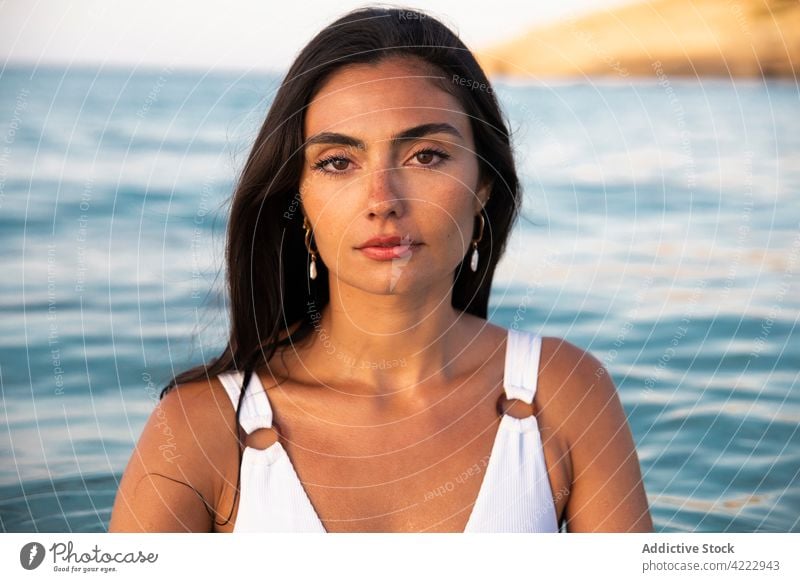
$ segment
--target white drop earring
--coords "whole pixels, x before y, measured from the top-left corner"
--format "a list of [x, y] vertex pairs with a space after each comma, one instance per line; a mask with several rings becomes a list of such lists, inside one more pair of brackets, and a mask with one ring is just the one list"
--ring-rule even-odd
[[310, 242], [312, 231], [309, 223], [307, 217], [304, 217], [303, 226], [305, 230], [305, 245], [308, 251], [311, 256], [311, 261], [309, 269], [309, 277], [313, 280], [315, 280], [317, 276], [317, 270], [316, 261], [317, 251], [311, 249]]
[[478, 243], [482, 239], [485, 222], [482, 211], [477, 215], [480, 220], [480, 225], [478, 238], [472, 240], [473, 250], [472, 255], [470, 261], [470, 268], [473, 272], [477, 272], [479, 258], [478, 247]]

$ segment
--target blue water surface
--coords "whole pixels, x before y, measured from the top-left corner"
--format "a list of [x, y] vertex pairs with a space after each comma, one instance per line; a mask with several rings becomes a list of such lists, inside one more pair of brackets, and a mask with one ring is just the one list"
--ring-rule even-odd
[[[800, 532], [800, 335], [798, 331], [800, 260], [800, 99], [797, 85], [780, 82], [660, 79], [536, 83], [497, 81], [496, 92], [510, 119], [524, 193], [523, 214], [496, 275], [490, 307], [492, 322], [565, 338], [598, 356], [615, 379], [635, 437], [657, 531]], [[228, 196], [281, 78], [272, 75], [161, 70], [6, 68], [0, 76], [0, 379], [3, 430], [0, 434], [0, 528], [4, 531], [105, 531], [119, 478], [162, 384], [174, 373], [214, 356], [225, 337], [224, 298], [220, 275]]]

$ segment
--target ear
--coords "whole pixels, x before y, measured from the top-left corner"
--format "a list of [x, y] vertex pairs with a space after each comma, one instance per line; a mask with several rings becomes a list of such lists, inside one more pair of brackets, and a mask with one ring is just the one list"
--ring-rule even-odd
[[475, 212], [478, 213], [487, 204], [493, 185], [493, 180], [481, 180], [478, 190], [476, 191], [475, 202]]

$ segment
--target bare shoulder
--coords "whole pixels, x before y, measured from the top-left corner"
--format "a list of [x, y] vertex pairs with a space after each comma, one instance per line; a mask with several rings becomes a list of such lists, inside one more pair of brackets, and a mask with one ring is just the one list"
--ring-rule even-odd
[[231, 402], [218, 378], [177, 385], [161, 399], [150, 415], [125, 470], [115, 502], [110, 525], [110, 531], [209, 531], [212, 524], [210, 513], [221, 493], [227, 471], [227, 459], [237, 459], [238, 436], [235, 429], [235, 416]]
[[219, 378], [216, 377], [178, 385], [165, 395], [160, 404], [168, 409], [172, 409], [175, 413], [186, 421], [188, 427], [198, 429], [199, 437], [220, 436], [215, 431], [219, 429], [226, 429], [232, 433], [235, 417], [233, 405]]
[[179, 385], [170, 390], [159, 402], [151, 416], [145, 431], [153, 432], [162, 440], [172, 440], [176, 445], [184, 445], [186, 455], [176, 450], [175, 461], [198, 454], [210, 462], [215, 460], [220, 449], [228, 441], [234, 441], [237, 437], [235, 430], [235, 415], [231, 401], [218, 378], [213, 378]]
[[599, 360], [589, 352], [562, 338], [547, 336], [542, 338], [541, 360], [539, 365], [546, 366], [550, 373], [563, 376], [565, 380], [584, 379], [589, 376], [603, 375], [603, 372], [597, 372], [604, 367]]
[[653, 528], [634, 440], [615, 385], [608, 371], [594, 355], [561, 338], [543, 337], [540, 365], [540, 385], [543, 406], [548, 408], [548, 418], [557, 419], [558, 431], [568, 446], [572, 477], [566, 513], [568, 531], [649, 532]]
[[563, 420], [561, 428], [568, 441], [573, 441], [577, 436], [576, 431], [599, 412], [618, 399], [616, 388], [608, 372], [601, 362], [590, 352], [562, 338], [548, 336], [542, 338], [542, 343], [539, 366], [540, 381], [536, 396], [541, 406], [550, 409], [552, 418], [559, 418]]

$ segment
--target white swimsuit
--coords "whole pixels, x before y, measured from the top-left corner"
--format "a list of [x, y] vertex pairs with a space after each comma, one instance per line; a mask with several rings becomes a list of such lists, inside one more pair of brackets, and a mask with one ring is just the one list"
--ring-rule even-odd
[[[553, 495], [549, 483], [536, 416], [518, 418], [505, 414], [501, 419], [481, 487], [464, 532], [559, 532]], [[239, 505], [234, 532], [326, 532], [282, 444], [277, 441], [265, 449], [245, 447], [242, 460]], [[504, 379], [506, 398], [532, 403], [536, 391], [542, 338], [534, 333], [509, 329], [506, 349]], [[267, 395], [257, 375], [253, 374], [242, 404], [240, 423], [245, 433], [272, 426], [272, 411]], [[244, 375], [240, 372], [230, 372], [218, 375], [236, 409]]]

